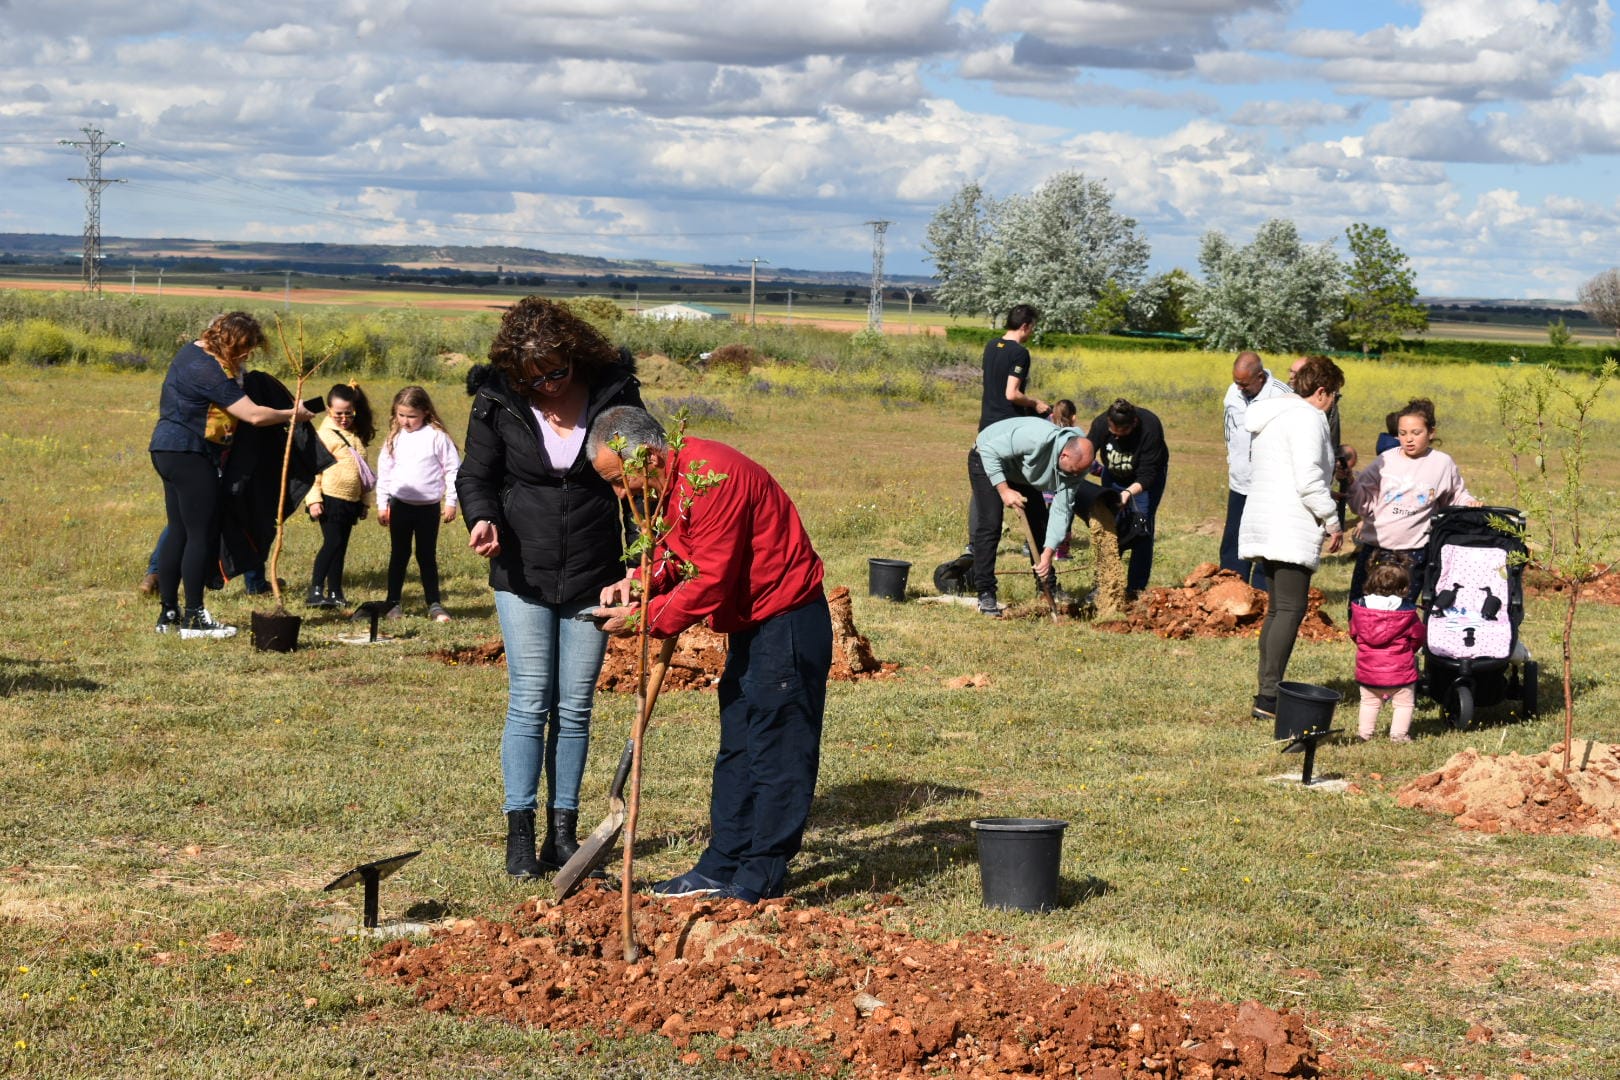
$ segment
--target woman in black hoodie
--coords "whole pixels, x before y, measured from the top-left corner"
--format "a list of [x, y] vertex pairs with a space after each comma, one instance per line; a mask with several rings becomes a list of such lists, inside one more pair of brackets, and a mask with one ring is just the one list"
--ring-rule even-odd
[[[629, 353], [615, 350], [595, 328], [561, 304], [531, 295], [507, 310], [490, 350], [490, 365], [472, 369], [467, 387], [474, 396], [457, 491], [474, 550], [488, 559], [508, 665], [509, 697], [501, 750], [507, 824], [507, 872], [526, 879], [560, 867], [575, 852], [579, 786], [584, 771], [594, 693], [608, 638], [591, 623], [573, 618], [596, 607], [601, 588], [623, 578], [623, 527], [619, 502], [585, 455], [585, 436], [593, 419], [609, 406], [642, 404]], [[542, 771], [547, 779], [547, 830], [538, 854], [535, 845], [537, 791]]]

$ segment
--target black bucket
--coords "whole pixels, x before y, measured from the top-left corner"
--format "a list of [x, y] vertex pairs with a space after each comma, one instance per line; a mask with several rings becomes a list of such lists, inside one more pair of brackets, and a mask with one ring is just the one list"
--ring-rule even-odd
[[982, 907], [1044, 913], [1057, 907], [1062, 835], [1068, 822], [1055, 820], [1012, 818], [975, 819], [970, 823], [977, 835], [981, 881]]
[[1308, 733], [1325, 731], [1330, 728], [1335, 707], [1342, 697], [1339, 693], [1329, 688], [1311, 684], [1284, 681], [1277, 684], [1277, 703], [1273, 737], [1278, 740], [1293, 739]]
[[297, 648], [299, 631], [302, 620], [302, 616], [290, 614], [268, 614], [253, 612], [251, 618], [251, 637], [254, 648], [263, 651], [291, 652]]
[[882, 558], [870, 558], [869, 563], [869, 596], [898, 601], [904, 601], [908, 577], [911, 564], [906, 561]]

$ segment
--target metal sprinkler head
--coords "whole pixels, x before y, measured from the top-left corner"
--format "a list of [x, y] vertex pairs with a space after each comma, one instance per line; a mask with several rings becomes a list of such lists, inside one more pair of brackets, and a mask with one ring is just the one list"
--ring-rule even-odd
[[324, 887], [323, 891], [331, 891], [359, 884], [364, 886], [363, 926], [369, 930], [378, 927], [379, 887], [381, 880], [390, 876], [422, 852], [417, 850], [363, 864], [343, 873]]

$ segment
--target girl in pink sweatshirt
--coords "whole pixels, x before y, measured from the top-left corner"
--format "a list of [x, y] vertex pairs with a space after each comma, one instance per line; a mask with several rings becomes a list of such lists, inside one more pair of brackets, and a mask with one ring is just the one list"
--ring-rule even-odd
[[1366, 595], [1350, 604], [1349, 633], [1356, 646], [1355, 677], [1360, 687], [1359, 741], [1372, 740], [1383, 703], [1392, 702], [1391, 743], [1410, 743], [1409, 728], [1415, 705], [1415, 690], [1418, 677], [1416, 654], [1425, 639], [1425, 628], [1414, 605], [1405, 598], [1411, 583], [1410, 573], [1401, 557], [1384, 556], [1383, 561], [1374, 564], [1367, 576]]
[[1431, 521], [1436, 509], [1452, 505], [1473, 506], [1480, 504], [1467, 490], [1454, 459], [1434, 446], [1437, 425], [1433, 403], [1427, 399], [1414, 399], [1398, 412], [1396, 434], [1399, 445], [1377, 456], [1356, 478], [1349, 491], [1349, 503], [1361, 519], [1357, 538], [1359, 546], [1349, 592], [1352, 602], [1362, 595], [1369, 565], [1382, 552], [1397, 553], [1405, 558], [1412, 578], [1407, 599], [1416, 601]]
[[461, 457], [424, 388], [410, 385], [396, 394], [392, 404], [390, 430], [378, 458], [376, 491], [379, 523], [390, 530], [391, 552], [388, 574], [389, 618], [400, 618], [404, 583], [414, 545], [429, 616], [438, 622], [449, 622], [451, 617], [442, 604], [436, 550], [440, 523], [455, 521], [457, 502], [455, 483]]

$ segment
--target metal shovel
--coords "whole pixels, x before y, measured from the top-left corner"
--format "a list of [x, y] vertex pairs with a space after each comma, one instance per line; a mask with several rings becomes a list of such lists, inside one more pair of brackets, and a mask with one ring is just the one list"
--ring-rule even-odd
[[[627, 817], [627, 808], [623, 797], [624, 787], [631, 771], [635, 744], [633, 739], [626, 742], [609, 793], [609, 812], [556, 874], [554, 881], [554, 897], [558, 902], [571, 895], [583, 880], [603, 864], [622, 831]], [[677, 638], [663, 639], [649, 674], [646, 702], [639, 702], [640, 724], [644, 732], [673, 655]]]
[[1036, 539], [1024, 508], [1020, 506], [1015, 510], [1021, 523], [1030, 555], [1031, 567], [1039, 594], [1044, 596], [1048, 602], [1053, 623], [1059, 622], [1059, 613], [1055, 591], [1041, 576], [1037, 568], [1038, 556], [1041, 549]]

